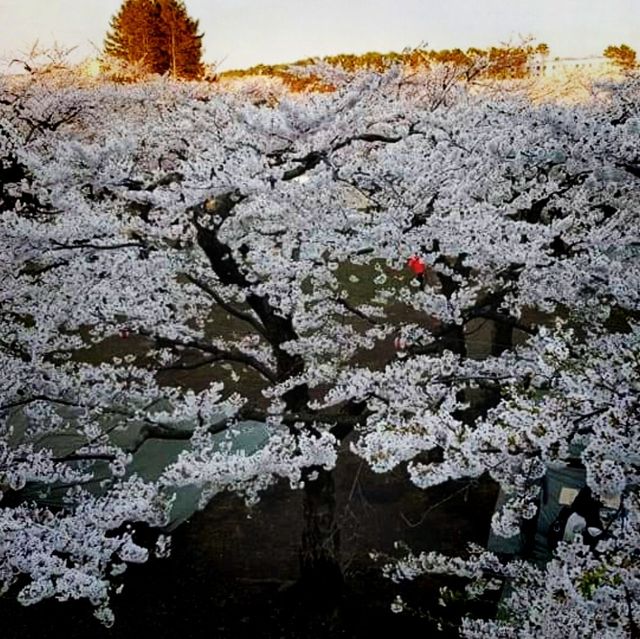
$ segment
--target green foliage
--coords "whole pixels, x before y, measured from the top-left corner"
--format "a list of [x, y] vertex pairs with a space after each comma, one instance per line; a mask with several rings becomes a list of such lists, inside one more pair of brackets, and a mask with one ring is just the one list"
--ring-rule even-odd
[[578, 583], [578, 588], [583, 596], [588, 599], [592, 599], [597, 589], [605, 585], [618, 585], [621, 583], [621, 579], [619, 575], [609, 575], [603, 565], [585, 572], [581, 577]]
[[109, 31], [105, 39], [104, 50], [107, 55], [131, 65], [141, 65], [146, 72], [162, 74], [169, 73], [173, 78], [196, 79], [203, 75], [201, 34], [198, 34], [198, 21], [191, 19], [182, 0], [124, 0], [119, 12], [111, 19]]

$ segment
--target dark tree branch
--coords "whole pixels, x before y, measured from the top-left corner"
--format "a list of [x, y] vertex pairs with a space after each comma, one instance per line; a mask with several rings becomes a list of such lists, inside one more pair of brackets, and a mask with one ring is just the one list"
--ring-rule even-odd
[[383, 323], [376, 319], [369, 316], [354, 306], [347, 300], [343, 298], [338, 298], [337, 302], [350, 312], [358, 317], [371, 324], [379, 326]]
[[217, 361], [232, 361], [240, 363], [254, 369], [270, 382], [274, 383], [278, 380], [276, 376], [270, 369], [255, 358], [238, 350], [224, 350], [201, 340], [193, 339], [185, 340], [173, 339], [160, 336], [144, 331], [139, 331], [140, 335], [150, 338], [160, 346], [175, 348], [179, 348], [194, 349], [211, 354], [210, 363]]
[[282, 178], [283, 181], [289, 181], [301, 176], [314, 168], [325, 158], [325, 154], [322, 152], [317, 152], [313, 151], [302, 158], [295, 158], [291, 161], [301, 164], [297, 167], [285, 171]]
[[640, 164], [636, 163], [629, 163], [626, 162], [622, 163], [618, 163], [617, 166], [624, 168], [625, 171], [637, 178], [640, 178]]
[[61, 261], [42, 266], [38, 266], [32, 263], [31, 264], [27, 264], [19, 271], [19, 275], [26, 275], [34, 277], [41, 275], [62, 266], [68, 266], [69, 262], [66, 260], [61, 260]]
[[212, 356], [198, 360], [192, 363], [178, 363], [167, 366], [160, 367], [160, 371], [183, 370], [195, 370], [202, 367], [209, 365], [221, 360], [220, 359]]
[[[178, 429], [169, 426], [158, 424], [146, 424], [141, 430], [134, 446], [127, 451], [133, 453], [137, 452], [146, 441], [150, 439], [157, 439], [167, 441], [189, 441], [193, 435], [194, 430]], [[207, 427], [208, 434], [216, 434], [226, 430], [232, 418], [226, 417], [213, 423]]]
[[199, 278], [186, 274], [187, 279], [196, 286], [206, 293], [215, 300], [217, 304], [227, 312], [237, 318], [249, 324], [259, 333], [266, 338], [266, 334], [264, 326], [253, 316], [236, 308], [227, 302], [213, 289]]
[[466, 321], [473, 319], [479, 318], [491, 320], [521, 331], [531, 335], [535, 335], [538, 333], [537, 329], [526, 325], [520, 322], [515, 318], [509, 315], [497, 311], [491, 306], [485, 306], [480, 308], [474, 309], [466, 315]]
[[[297, 339], [291, 316], [283, 317], [278, 308], [272, 306], [267, 295], [259, 295], [253, 292], [251, 284], [247, 279], [229, 246], [218, 238], [218, 232], [224, 221], [231, 215], [234, 207], [245, 198], [236, 192], [230, 192], [194, 210], [194, 224], [197, 230], [197, 242], [205, 253], [217, 277], [223, 285], [237, 286], [248, 291], [246, 299], [247, 304], [259, 318], [264, 328], [264, 336], [270, 345], [277, 364], [275, 376], [270, 373], [269, 381], [281, 382], [304, 371], [304, 359], [299, 355], [291, 355], [281, 346], [285, 343]], [[292, 389], [283, 396], [290, 409], [297, 409], [308, 402], [308, 387], [303, 384]], [[203, 225], [200, 221], [208, 213], [208, 226]]]
[[115, 250], [127, 248], [137, 248], [142, 249], [146, 247], [138, 242], [128, 242], [110, 245], [102, 245], [90, 243], [90, 241], [79, 241], [72, 244], [65, 244], [54, 241], [50, 250], [54, 251], [69, 250], [91, 249], [96, 250]]
[[397, 143], [405, 138], [402, 136], [386, 136], [381, 134], [371, 133], [364, 133], [350, 137], [334, 145], [331, 149], [333, 151], [337, 151], [358, 141], [372, 143], [377, 142], [390, 144]]
[[[312, 151], [305, 156], [291, 159], [291, 161], [300, 165], [285, 172], [282, 177], [282, 181], [289, 181], [294, 179], [303, 175], [317, 166], [323, 161], [327, 161], [327, 151]], [[329, 152], [334, 152], [342, 149], [358, 141], [370, 143], [380, 143], [391, 144], [399, 142], [405, 138], [401, 135], [391, 136], [373, 133], [361, 133], [363, 134], [354, 135], [332, 145]], [[280, 165], [285, 163], [284, 152], [280, 151], [277, 155], [273, 155], [277, 158], [275, 165]], [[420, 134], [424, 133], [411, 129], [409, 135]]]
[[90, 410], [94, 410], [99, 408], [103, 412], [112, 415], [116, 415], [130, 419], [143, 421], [152, 424], [156, 423], [148, 418], [139, 416], [133, 412], [115, 408], [106, 408], [101, 406], [89, 405], [58, 397], [53, 397], [42, 394], [38, 394], [19, 400], [0, 405], [0, 411], [10, 410], [10, 409], [28, 405], [37, 402], [45, 402], [62, 406]]
[[[371, 413], [366, 407], [366, 403], [357, 403], [353, 402], [345, 406], [338, 412], [323, 411], [319, 412], [303, 411], [292, 413], [288, 412], [279, 416], [285, 425], [292, 426], [298, 423], [311, 427], [315, 424], [321, 424], [330, 426], [330, 432], [340, 440], [344, 439], [357, 426], [362, 424]], [[244, 419], [266, 422], [268, 418], [274, 416], [264, 411], [251, 408], [241, 409], [239, 415]]]

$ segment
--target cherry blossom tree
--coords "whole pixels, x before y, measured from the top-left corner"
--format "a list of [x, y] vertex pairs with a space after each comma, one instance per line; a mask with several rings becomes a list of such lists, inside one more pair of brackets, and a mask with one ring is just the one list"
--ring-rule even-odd
[[[425, 489], [452, 479], [491, 477], [508, 497], [492, 524], [495, 532], [509, 537], [537, 513], [540, 481], [550, 465], [569, 463], [577, 446], [590, 488], [598, 498], [620, 497], [621, 508], [594, 550], [563, 544], [545, 569], [520, 562], [505, 564], [476, 548], [469, 557], [409, 556], [388, 573], [406, 577], [423, 572], [454, 572], [472, 579], [496, 578], [514, 583], [507, 621], [465, 622], [467, 636], [559, 636], [558, 611], [604, 637], [638, 630], [638, 356], [640, 276], [637, 223], [640, 121], [637, 78], [597, 88], [590, 103], [533, 105], [514, 83], [488, 87], [461, 83], [464, 73], [446, 64], [417, 74], [396, 67], [382, 74], [312, 68], [337, 89], [333, 93], [281, 96], [276, 103], [256, 104], [213, 87], [156, 82], [132, 86], [101, 85], [53, 90], [45, 80], [2, 89], [0, 141], [2, 233], [0, 355], [2, 359], [0, 473], [0, 584], [17, 588], [23, 604], [49, 597], [91, 599], [101, 620], [110, 622], [109, 596], [127, 562], [146, 560], [149, 550], [136, 530], [166, 526], [175, 488], [192, 484], [202, 488], [202, 505], [222, 490], [236, 491], [252, 502], [278, 477], [305, 491], [302, 579], [316, 589], [334, 589], [341, 581], [331, 470], [344, 440], [379, 473], [404, 464], [413, 483]], [[134, 453], [150, 438], [186, 441], [185, 451], [154, 482], [127, 472]], [[245, 420], [266, 424], [271, 435], [262, 449], [248, 454], [216, 439]], [[471, 348], [473, 330], [485, 322], [493, 337], [481, 356]], [[188, 389], [170, 378], [197, 369], [207, 384]], [[46, 444], [52, 434], [73, 434], [75, 444], [60, 454]], [[420, 283], [405, 266], [413, 255], [426, 266]], [[60, 505], [46, 506], [47, 488], [67, 490]], [[94, 490], [96, 471], [107, 466], [109, 476]], [[127, 353], [121, 357], [107, 354], [114, 339]]]

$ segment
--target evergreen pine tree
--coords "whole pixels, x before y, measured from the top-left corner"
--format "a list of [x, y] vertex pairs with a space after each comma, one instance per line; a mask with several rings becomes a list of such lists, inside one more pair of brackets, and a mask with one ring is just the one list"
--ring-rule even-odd
[[131, 64], [141, 64], [147, 71], [160, 73], [164, 72], [161, 61], [158, 55], [158, 50], [162, 48], [158, 33], [158, 9], [153, 2], [146, 0], [124, 0], [119, 12], [111, 19], [110, 30], [106, 36], [104, 48], [106, 54]]
[[105, 40], [104, 49], [106, 54], [128, 63], [142, 65], [148, 72], [162, 74], [167, 72], [174, 78], [196, 79], [203, 74], [201, 36], [198, 32], [198, 21], [191, 19], [182, 0], [124, 0], [119, 12], [111, 18], [110, 29]]
[[201, 61], [202, 49], [201, 36], [198, 32], [198, 21], [189, 17], [183, 0], [156, 0], [159, 6], [163, 45], [163, 50], [166, 55], [167, 71], [175, 78], [196, 79], [201, 77], [204, 69]]

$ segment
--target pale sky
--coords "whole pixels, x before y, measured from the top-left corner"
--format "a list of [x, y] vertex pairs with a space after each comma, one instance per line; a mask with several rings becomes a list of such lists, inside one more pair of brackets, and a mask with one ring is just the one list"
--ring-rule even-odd
[[[508, 41], [516, 42], [520, 36], [531, 35], [539, 42], [548, 42], [553, 56], [577, 56], [600, 54], [607, 45], [625, 42], [640, 52], [640, 0], [215, 0], [185, 0], [191, 17], [198, 19], [204, 35], [205, 59], [209, 63], [220, 62], [222, 68], [238, 68], [260, 63], [287, 62], [306, 57], [336, 53], [399, 50], [424, 43], [433, 49], [490, 45]], [[0, 0], [0, 56], [7, 60], [28, 48], [37, 38], [44, 46], [53, 42], [76, 47], [76, 60], [96, 53], [92, 43], [101, 47], [111, 16], [119, 9], [122, 0]]]

